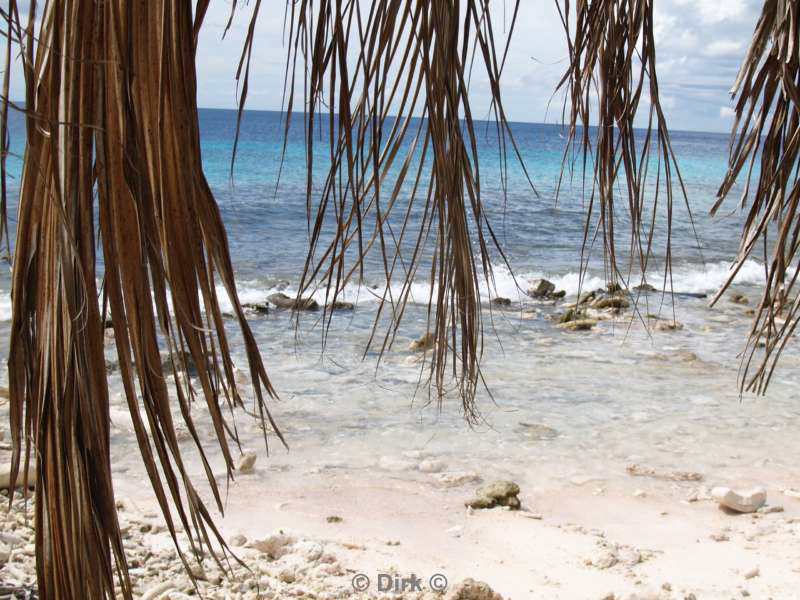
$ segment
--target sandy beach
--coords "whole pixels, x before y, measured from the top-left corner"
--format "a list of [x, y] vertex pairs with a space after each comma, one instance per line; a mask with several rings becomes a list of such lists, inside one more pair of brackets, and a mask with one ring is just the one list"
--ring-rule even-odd
[[[447, 598], [451, 600], [548, 599], [668, 599], [795, 598], [800, 570], [800, 479], [794, 465], [793, 428], [798, 417], [789, 382], [777, 384], [775, 397], [737, 401], [730, 379], [733, 368], [712, 361], [714, 327], [726, 337], [746, 324], [746, 303], [728, 303], [714, 311], [694, 305], [686, 307], [687, 326], [651, 329], [649, 346], [642, 343], [628, 313], [610, 307], [589, 331], [571, 332], [552, 323], [569, 299], [536, 304], [532, 314], [549, 333], [536, 345], [559, 365], [536, 370], [538, 381], [554, 378], [557, 389], [569, 390], [569, 373], [589, 367], [611, 397], [626, 399], [618, 417], [601, 412], [601, 421], [581, 423], [593, 404], [550, 411], [519, 414], [498, 403], [497, 413], [487, 413], [484, 428], [470, 429], [457, 415], [382, 398], [374, 410], [383, 410], [384, 428], [369, 426], [378, 416], [331, 413], [328, 425], [314, 423], [331, 399], [322, 394], [277, 405], [292, 451], [273, 445], [269, 456], [258, 445], [260, 430], [246, 414], [237, 414], [241, 438], [252, 445], [230, 483], [218, 464], [217, 479], [225, 499], [225, 515], [216, 515], [223, 535], [247, 568], [234, 563], [228, 579], [210, 558], [191, 566], [199, 585], [195, 590], [183, 571], [132, 446], [132, 434], [118, 395], [112, 408], [115, 454], [115, 487], [135, 588], [142, 599], [184, 600], [198, 593], [220, 599], [289, 598]], [[31, 516], [17, 503], [1, 520], [0, 576], [5, 586], [35, 584]], [[719, 485], [745, 491], [762, 485], [767, 493], [751, 513], [724, 509], [711, 493]], [[495, 481], [513, 482], [520, 507], [473, 508], [477, 493]], [[390, 361], [413, 374], [419, 353], [401, 349]], [[633, 356], [646, 375], [626, 379], [620, 372]], [[645, 385], [648, 377], [658, 381], [655, 394], [625, 393]], [[572, 348], [573, 343], [606, 348], [589, 356]], [[632, 341], [623, 341], [620, 332], [626, 325]], [[198, 463], [194, 465], [196, 481], [203, 482]], [[513, 335], [509, 343], [530, 343]], [[423, 414], [438, 420], [426, 424]], [[212, 441], [209, 429], [200, 434]]]
[[[767, 507], [751, 515], [729, 513], [710, 500], [695, 500], [697, 485], [633, 476], [628, 484], [605, 487], [598, 480], [568, 489], [521, 490], [522, 510], [470, 510], [463, 503], [472, 492], [473, 485], [442, 487], [435, 477], [425, 484], [396, 478], [369, 479], [329, 474], [309, 482], [287, 474], [271, 473], [274, 485], [253, 496], [236, 483], [230, 490], [226, 519], [219, 521], [235, 552], [253, 572], [234, 567], [232, 579], [226, 581], [210, 560], [192, 570], [201, 577], [200, 589], [208, 598], [451, 598], [455, 599], [524, 598], [654, 598], [795, 598], [800, 559], [800, 500], [770, 487]], [[118, 502], [137, 589], [142, 598], [180, 599], [195, 593], [174, 554], [171, 541], [144, 490]], [[5, 585], [33, 583], [32, 531], [21, 523], [25, 513], [18, 508], [2, 517], [3, 555], [10, 555], [1, 572]], [[379, 575], [407, 578], [413, 575], [421, 579], [423, 592], [378, 592]], [[486, 582], [496, 594], [466, 595], [461, 584], [468, 579]], [[444, 575], [449, 592], [440, 594], [430, 591], [430, 577]], [[357, 576], [368, 576], [370, 589], [364, 592], [353, 590]]]

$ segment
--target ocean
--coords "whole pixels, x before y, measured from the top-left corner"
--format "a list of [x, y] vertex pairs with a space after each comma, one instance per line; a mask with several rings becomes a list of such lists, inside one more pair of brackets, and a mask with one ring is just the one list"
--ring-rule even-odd
[[[767, 471], [776, 477], [795, 468], [781, 449], [792, 442], [800, 424], [797, 394], [799, 353], [790, 345], [765, 398], [738, 394], [737, 379], [751, 316], [746, 311], [756, 305], [764, 268], [755, 260], [747, 261], [734, 286], [750, 300], [745, 306], [724, 299], [712, 309], [707, 298], [724, 282], [737, 251], [743, 216], [735, 193], [717, 217], [708, 216], [727, 165], [728, 135], [672, 131], [672, 143], [687, 190], [694, 226], [679, 194], [675, 197], [672, 245], [674, 298], [654, 293], [642, 300], [640, 311], [677, 319], [685, 327], [671, 333], [646, 330], [632, 311], [587, 333], [571, 333], [555, 328], [552, 317], [564, 310], [549, 303], [537, 303], [523, 293], [536, 278], [547, 277], [573, 301], [579, 287], [587, 291], [605, 285], [602, 248], [595, 243], [584, 281], [579, 276], [586, 196], [579, 171], [556, 192], [566, 139], [559, 125], [512, 123], [512, 130], [537, 193], [532, 190], [518, 161], [509, 156], [505, 172], [491, 123], [477, 123], [483, 200], [511, 269], [493, 251], [495, 286], [484, 285], [484, 300], [502, 295], [513, 302], [507, 310], [486, 307], [484, 374], [488, 388], [480, 390], [477, 401], [483, 420], [472, 428], [462, 418], [459, 398], [447, 393], [441, 408], [430, 401], [409, 342], [424, 334], [429, 288], [424, 276], [415, 282], [412, 300], [395, 344], [378, 364], [376, 350], [364, 354], [378, 303], [370, 288], [386, 284], [377, 257], [368, 261], [363, 285], [349, 287], [343, 299], [357, 304], [355, 310], [334, 315], [323, 351], [319, 313], [302, 314], [297, 324], [284, 312], [251, 316], [251, 322], [268, 371], [281, 397], [271, 407], [291, 446], [288, 453], [275, 443], [265, 467], [241, 484], [257, 489], [277, 470], [294, 470], [299, 474], [380, 472], [388, 476], [425, 479], [431, 475], [417, 469], [421, 457], [433, 458], [456, 472], [493, 472], [533, 486], [568, 485], [625, 478], [625, 464], [636, 462], [715, 473], [760, 481]], [[227, 229], [241, 301], [262, 302], [274, 291], [296, 292], [308, 247], [305, 150], [302, 122], [295, 119], [284, 151], [282, 114], [247, 110], [244, 116], [236, 161], [231, 171], [236, 111], [201, 109], [200, 120], [204, 168]], [[119, 484], [132, 486], [141, 468], [117, 377], [112, 374], [113, 456]], [[650, 283], [661, 288], [663, 276], [665, 198], [661, 194]], [[0, 275], [0, 356], [6, 358], [10, 313], [9, 275]], [[236, 414], [237, 426], [247, 448], [260, 448], [260, 429], [244, 414]], [[11, 125], [12, 153], [21, 154], [24, 134], [21, 116], [13, 114]], [[12, 230], [16, 220], [16, 179], [11, 181], [9, 214]], [[235, 328], [231, 327], [234, 361], [246, 364]], [[9, 158], [11, 176], [19, 176], [20, 159]], [[619, 247], [628, 243], [621, 214]], [[326, 168], [322, 161], [315, 173], [322, 179]], [[206, 422], [205, 441], [213, 439]], [[315, 294], [324, 302], [324, 289]]]

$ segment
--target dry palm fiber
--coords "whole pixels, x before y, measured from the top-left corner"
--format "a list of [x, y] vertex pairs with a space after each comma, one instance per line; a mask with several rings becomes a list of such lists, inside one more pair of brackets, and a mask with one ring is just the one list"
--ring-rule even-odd
[[[714, 299], [719, 298], [748, 258], [760, 255], [764, 263], [766, 285], [754, 320], [740, 375], [741, 388], [764, 393], [783, 349], [793, 335], [798, 323], [800, 304], [796, 289], [800, 243], [800, 177], [800, 40], [800, 3], [796, 0], [766, 0], [749, 48], [731, 92], [736, 98], [736, 114], [731, 142], [728, 172], [718, 192], [718, 200], [711, 212], [717, 211], [743, 174], [743, 189], [740, 205], [746, 214], [739, 252], [730, 278]], [[752, 180], [756, 167], [760, 168], [754, 186]]]
[[[190, 401], [200, 401], [189, 386], [176, 385], [172, 399], [161, 366], [160, 343], [169, 346], [176, 375], [187, 351], [197, 368], [202, 393], [229, 476], [234, 466], [229, 443], [236, 443], [235, 426], [222, 412], [239, 400], [214, 283], [221, 280], [231, 298], [241, 326], [260, 414], [267, 419], [264, 394], [274, 394], [235, 292], [225, 232], [201, 168], [194, 71], [195, 30], [190, 3], [162, 0], [93, 2], [64, 0], [30, 4], [27, 30], [15, 29], [25, 58], [27, 142], [21, 185], [12, 292], [13, 317], [9, 362], [14, 477], [30, 459], [36, 463], [35, 509], [39, 595], [46, 599], [112, 598], [116, 569], [122, 596], [132, 597], [114, 504], [109, 453], [109, 404], [103, 352], [103, 323], [96, 281], [95, 207], [97, 211], [104, 266], [103, 298], [112, 315], [121, 375], [137, 437], [150, 480], [173, 538], [178, 526], [188, 533], [191, 551], [225, 557], [225, 545], [187, 474], [177, 442], [171, 408], [176, 405], [197, 447], [217, 508], [223, 510], [219, 490], [191, 419]], [[13, 0], [8, 15], [17, 14]]]
[[[587, 248], [598, 234], [602, 236], [605, 269], [608, 280], [628, 282], [633, 271], [643, 280], [654, 253], [653, 246], [658, 212], [663, 211], [666, 230], [663, 254], [664, 282], [671, 290], [673, 189], [676, 177], [688, 211], [687, 195], [673, 153], [666, 121], [659, 98], [654, 37], [653, 0], [578, 0], [573, 4], [568, 0], [557, 3], [568, 42], [570, 63], [558, 87], [565, 90], [564, 115], [568, 128], [568, 143], [565, 151], [562, 174], [574, 168], [574, 147], [580, 148], [582, 156], [582, 177], [585, 182], [589, 166], [591, 181], [582, 254], [583, 270], [588, 262]], [[625, 246], [618, 240], [625, 234], [615, 229], [621, 211], [627, 211], [631, 224], [626, 251], [630, 258], [629, 265], [619, 264], [618, 251]], [[645, 132], [634, 129], [634, 121], [643, 99], [650, 105]], [[655, 169], [654, 194], [647, 193], [648, 175], [652, 176]], [[591, 232], [592, 220], [596, 219], [597, 232]], [[651, 164], [654, 155], [657, 165]]]
[[[452, 389], [460, 396], [468, 420], [479, 418], [474, 401], [479, 382], [484, 328], [479, 290], [480, 280], [492, 281], [490, 248], [503, 258], [484, 210], [473, 116], [468, 97], [470, 72], [474, 64], [488, 79], [502, 162], [516, 150], [500, 99], [499, 80], [503, 67], [502, 38], [491, 18], [488, 0], [417, 2], [405, 0], [382, 0], [369, 3], [307, 0], [291, 3], [288, 16], [287, 109], [290, 114], [298, 102], [294, 95], [297, 78], [302, 77], [308, 171], [307, 187], [310, 246], [299, 294], [320, 286], [326, 290], [326, 304], [334, 303], [348, 282], [363, 283], [365, 260], [374, 251], [382, 270], [385, 286], [378, 294], [381, 302], [365, 353], [375, 345], [381, 356], [394, 343], [417, 272], [431, 283], [430, 297], [414, 299], [429, 303], [427, 330], [435, 339], [426, 377], [440, 401]], [[322, 128], [330, 140], [327, 159], [331, 163], [320, 189], [314, 189], [315, 137]], [[245, 79], [252, 45], [248, 45], [242, 58]], [[514, 3], [513, 17], [505, 33], [511, 36], [519, 3]], [[322, 316], [327, 329], [330, 315]]]

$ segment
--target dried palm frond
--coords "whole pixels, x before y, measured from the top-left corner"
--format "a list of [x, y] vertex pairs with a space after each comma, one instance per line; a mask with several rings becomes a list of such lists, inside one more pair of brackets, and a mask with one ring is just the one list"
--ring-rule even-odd
[[[35, 461], [35, 516], [39, 596], [46, 599], [113, 598], [116, 570], [122, 597], [132, 597], [113, 494], [110, 458], [108, 386], [104, 367], [103, 324], [110, 308], [123, 384], [142, 458], [175, 546], [178, 525], [187, 533], [190, 549], [197, 557], [210, 551], [217, 562], [228, 556], [226, 546], [189, 476], [177, 440], [172, 410], [175, 406], [193, 439], [218, 510], [223, 510], [220, 492], [190, 414], [190, 404], [198, 399], [192, 386], [176, 384], [171, 398], [159, 349], [164, 344], [170, 352], [174, 379], [191, 356], [229, 478], [234, 467], [230, 444], [239, 442], [222, 409], [240, 401], [214, 283], [220, 280], [230, 297], [240, 324], [261, 419], [269, 419], [264, 394], [274, 394], [237, 297], [224, 227], [201, 168], [194, 68], [196, 34], [207, 2], [199, 2], [193, 22], [191, 3], [153, 0], [147, 2], [51, 0], [38, 15], [36, 2], [31, 0], [27, 29], [16, 34], [21, 45], [26, 88], [27, 138], [20, 192], [12, 290], [12, 327], [9, 356], [10, 428], [13, 443], [12, 482]], [[99, 223], [103, 263], [103, 309], [98, 305], [95, 209]], [[16, 15], [16, 3], [12, 0], [7, 15]]]
[[[631, 272], [636, 272], [643, 280], [652, 257], [657, 214], [661, 209], [665, 214], [666, 235], [663, 256], [664, 282], [671, 290], [673, 190], [676, 177], [688, 211], [686, 191], [673, 152], [666, 120], [660, 104], [654, 39], [653, 0], [577, 0], [572, 11], [569, 0], [557, 4], [568, 42], [570, 63], [557, 88], [565, 90], [564, 114], [568, 129], [568, 142], [562, 165], [562, 174], [571, 169], [575, 159], [571, 154], [576, 146], [582, 151], [582, 176], [585, 181], [588, 166], [592, 179], [582, 251], [582, 270], [588, 261], [587, 248], [597, 233], [602, 235], [606, 276], [610, 281], [629, 280]], [[626, 252], [630, 263], [624, 268], [618, 261], [618, 233], [615, 229], [621, 209], [626, 210], [631, 223]], [[643, 99], [650, 102], [646, 130], [635, 130], [634, 123]], [[649, 180], [653, 156], [656, 160], [655, 181]], [[596, 219], [597, 232], [592, 233], [592, 222]], [[659, 205], [663, 188], [664, 206]]]
[[[476, 53], [487, 77], [502, 153], [516, 149], [500, 99], [499, 82], [506, 53], [498, 53], [498, 36], [490, 15], [488, 0], [417, 2], [406, 0], [379, 0], [371, 3], [303, 0], [290, 4], [287, 70], [287, 129], [295, 104], [296, 77], [303, 77], [310, 247], [299, 292], [325, 288], [326, 306], [336, 301], [348, 283], [364, 284], [367, 259], [373, 249], [384, 288], [367, 348], [380, 343], [380, 356], [392, 346], [419, 271], [432, 286], [428, 301], [428, 329], [435, 339], [428, 377], [441, 399], [453, 377], [468, 419], [476, 419], [474, 399], [480, 375], [483, 335], [479, 281], [492, 279], [490, 249], [496, 241], [484, 209], [473, 117], [467, 92], [472, 58]], [[322, 159], [331, 163], [320, 189], [316, 187], [314, 166]], [[327, 156], [318, 157], [315, 139], [322, 131], [328, 138]], [[376, 341], [379, 325], [389, 321], [382, 342]], [[251, 35], [241, 62], [249, 65]], [[519, 3], [515, 2], [514, 16], [507, 33], [512, 33]], [[326, 330], [330, 323], [330, 314], [323, 317]]]
[[[800, 70], [800, 4], [797, 0], [766, 0], [749, 48], [731, 92], [737, 98], [728, 170], [711, 213], [716, 212], [733, 189], [740, 175], [746, 172], [740, 204], [743, 209], [749, 204], [738, 253], [731, 277], [715, 297], [714, 302], [723, 294], [747, 259], [759, 252], [763, 256], [766, 284], [752, 327], [740, 380], [741, 388], [761, 393], [765, 391], [783, 349], [793, 335], [800, 319], [800, 297], [790, 298], [796, 290], [800, 255]], [[751, 197], [752, 176], [757, 167], [757, 182]], [[765, 350], [756, 358], [760, 345]]]

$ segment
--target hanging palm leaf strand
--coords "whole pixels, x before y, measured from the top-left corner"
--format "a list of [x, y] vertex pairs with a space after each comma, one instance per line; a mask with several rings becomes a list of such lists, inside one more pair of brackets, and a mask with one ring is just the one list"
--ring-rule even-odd
[[[800, 3], [796, 0], [766, 0], [748, 51], [731, 92], [737, 98], [728, 172], [718, 192], [718, 199], [712, 210], [714, 214], [730, 194], [741, 175], [745, 173], [740, 203], [743, 210], [749, 203], [738, 255], [730, 278], [714, 299], [714, 303], [725, 291], [748, 258], [760, 253], [764, 262], [766, 284], [754, 321], [745, 356], [740, 382], [742, 389], [764, 393], [781, 353], [797, 327], [800, 317], [800, 298], [796, 294], [800, 248], [800, 59]], [[756, 170], [756, 186], [752, 191], [752, 177]]]
[[122, 381], [144, 464], [174, 542], [178, 526], [187, 534], [191, 551], [197, 556], [209, 552], [218, 562], [227, 555], [225, 544], [189, 476], [176, 436], [173, 405], [193, 439], [218, 510], [223, 508], [212, 467], [206, 457], [190, 411], [197, 394], [189, 384], [175, 384], [175, 398], [170, 397], [159, 348], [165, 344], [171, 353], [174, 379], [191, 356], [229, 478], [234, 467], [230, 443], [238, 444], [233, 423], [223, 413], [240, 401], [215, 287], [218, 278], [224, 285], [240, 323], [261, 418], [270, 419], [263, 394], [274, 394], [237, 298], [224, 228], [201, 168], [194, 71], [195, 24], [189, 2], [113, 0], [101, 3], [64, 0], [45, 2], [35, 52], [32, 40], [38, 5], [31, 1], [26, 52], [28, 136], [21, 186], [12, 293], [13, 315], [9, 358], [10, 412], [13, 447], [12, 480], [33, 460], [36, 465], [35, 507], [39, 595], [43, 599], [114, 598], [114, 558], [122, 597], [132, 598], [112, 489], [109, 438], [109, 402], [104, 360], [104, 317], [98, 305], [94, 213], [96, 196], [104, 266], [104, 295], [111, 312]]
[[[420, 2], [388, 0], [366, 3], [305, 0], [291, 5], [287, 102], [289, 112], [296, 103], [294, 96], [295, 74], [300, 66], [307, 75], [304, 88], [308, 210], [310, 245], [300, 293], [323, 286], [328, 304], [337, 300], [348, 283], [363, 283], [367, 256], [375, 248], [385, 284], [367, 351], [373, 346], [380, 322], [387, 317], [390, 323], [380, 346], [381, 356], [394, 342], [418, 269], [427, 270], [431, 291], [428, 300], [428, 329], [435, 339], [429, 374], [440, 401], [453, 380], [469, 420], [477, 419], [474, 399], [480, 375], [483, 330], [479, 289], [480, 279], [491, 281], [490, 247], [497, 241], [484, 211], [473, 118], [467, 94], [470, 62], [474, 49], [485, 68], [502, 146], [507, 138], [515, 149], [500, 98], [499, 82], [504, 56], [497, 53], [488, 0]], [[319, 162], [315, 138], [322, 129], [329, 138], [329, 169], [320, 190], [314, 187], [314, 164]], [[330, 113], [317, 119], [316, 110]]]
[[[569, 45], [570, 64], [557, 88], [565, 90], [564, 110], [568, 129], [568, 142], [562, 165], [562, 175], [571, 170], [575, 159], [571, 154], [576, 146], [582, 151], [582, 177], [585, 182], [588, 163], [592, 161], [592, 179], [582, 253], [583, 269], [589, 261], [587, 251], [595, 235], [591, 232], [593, 219], [602, 238], [607, 279], [629, 281], [632, 271], [643, 278], [654, 255], [653, 244], [662, 185], [666, 198], [664, 207], [666, 232], [663, 259], [664, 283], [671, 288], [672, 253], [671, 248], [674, 178], [678, 182], [688, 211], [686, 191], [673, 153], [666, 121], [660, 104], [656, 65], [652, 0], [577, 0], [573, 15], [569, 0], [557, 4]], [[625, 203], [631, 228], [627, 251], [630, 260], [627, 266], [618, 261], [618, 232], [614, 228], [619, 219], [620, 199]], [[644, 134], [633, 127], [643, 98], [649, 102], [649, 113]], [[654, 154], [657, 162], [653, 193], [648, 192], [648, 174], [651, 170], [650, 160]], [[596, 128], [589, 127], [596, 120]]]

